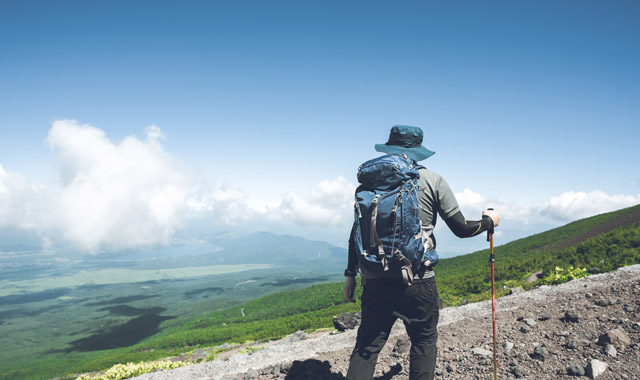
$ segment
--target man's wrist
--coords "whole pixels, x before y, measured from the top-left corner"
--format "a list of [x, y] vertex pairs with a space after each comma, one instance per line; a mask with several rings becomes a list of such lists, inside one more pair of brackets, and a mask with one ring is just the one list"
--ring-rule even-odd
[[355, 277], [357, 276], [357, 272], [354, 270], [345, 269], [344, 274], [345, 277]]
[[494, 228], [494, 223], [492, 218], [488, 215], [483, 215], [482, 220], [484, 223], [486, 227], [485, 231], [486, 230], [490, 230]]

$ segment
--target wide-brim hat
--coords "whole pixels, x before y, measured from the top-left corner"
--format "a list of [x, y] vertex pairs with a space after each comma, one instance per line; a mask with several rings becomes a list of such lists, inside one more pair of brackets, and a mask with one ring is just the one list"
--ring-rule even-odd
[[391, 130], [388, 142], [384, 144], [375, 144], [375, 150], [377, 151], [389, 154], [405, 154], [410, 158], [416, 161], [420, 161], [426, 159], [436, 153], [422, 146], [423, 136], [423, 131], [418, 127], [403, 125], [394, 125]]

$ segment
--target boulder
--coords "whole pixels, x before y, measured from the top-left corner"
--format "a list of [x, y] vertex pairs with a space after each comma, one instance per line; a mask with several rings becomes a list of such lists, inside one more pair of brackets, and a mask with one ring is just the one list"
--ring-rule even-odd
[[361, 316], [361, 312], [356, 312], [354, 313], [343, 313], [338, 316], [333, 318], [334, 325], [337, 330], [342, 331], [353, 329], [360, 324]]

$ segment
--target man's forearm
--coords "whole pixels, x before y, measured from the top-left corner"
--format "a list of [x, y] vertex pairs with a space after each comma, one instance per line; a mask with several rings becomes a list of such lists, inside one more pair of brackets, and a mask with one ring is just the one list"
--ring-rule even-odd
[[356, 272], [357, 268], [358, 260], [358, 255], [356, 247], [355, 239], [354, 235], [354, 231], [352, 228], [352, 231], [350, 235], [348, 249], [348, 259], [347, 270], [351, 272]]
[[446, 220], [445, 221], [450, 229], [457, 237], [464, 238], [475, 236], [489, 229], [493, 226], [493, 221], [490, 217], [484, 216], [480, 221], [467, 221], [464, 217], [461, 212], [458, 212]]

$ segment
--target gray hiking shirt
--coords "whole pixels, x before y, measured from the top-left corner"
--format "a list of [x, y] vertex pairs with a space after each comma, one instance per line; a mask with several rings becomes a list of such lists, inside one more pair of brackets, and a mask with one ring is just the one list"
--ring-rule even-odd
[[418, 195], [419, 199], [420, 215], [423, 231], [428, 235], [432, 235], [438, 214], [444, 221], [460, 211], [459, 206], [454, 194], [446, 181], [438, 174], [423, 168], [419, 170], [420, 175], [419, 182], [419, 191]]

